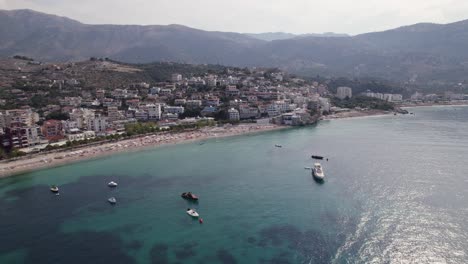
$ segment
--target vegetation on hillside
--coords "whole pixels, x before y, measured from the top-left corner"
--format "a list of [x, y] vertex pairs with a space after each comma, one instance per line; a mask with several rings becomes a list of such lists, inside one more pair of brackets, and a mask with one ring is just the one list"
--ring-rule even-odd
[[328, 83], [328, 87], [332, 93], [336, 93], [337, 88], [343, 86], [352, 87], [353, 93], [355, 95], [368, 91], [371, 91], [377, 93], [405, 94], [406, 90], [400, 85], [384, 80], [367, 78], [357, 79], [353, 79], [341, 77], [342, 78], [338, 78], [327, 80], [323, 80]]
[[395, 106], [393, 103], [382, 100], [375, 98], [361, 96], [357, 96], [357, 97], [348, 98], [343, 100], [341, 100], [337, 98], [333, 98], [331, 99], [331, 103], [335, 106], [343, 108], [349, 108], [351, 109], [357, 107], [373, 109], [383, 110], [387, 111], [394, 110]]

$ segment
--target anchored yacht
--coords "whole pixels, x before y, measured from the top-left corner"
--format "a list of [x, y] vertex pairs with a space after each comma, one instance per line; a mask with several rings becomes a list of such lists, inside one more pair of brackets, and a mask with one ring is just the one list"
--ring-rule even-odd
[[324, 180], [325, 175], [324, 174], [323, 169], [320, 163], [315, 163], [313, 169], [312, 168], [312, 173], [314, 178], [320, 181]]

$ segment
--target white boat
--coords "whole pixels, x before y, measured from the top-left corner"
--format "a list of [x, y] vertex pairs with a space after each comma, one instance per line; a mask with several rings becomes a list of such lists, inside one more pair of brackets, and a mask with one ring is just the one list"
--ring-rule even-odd
[[315, 179], [320, 180], [324, 180], [325, 175], [324, 174], [323, 169], [320, 163], [315, 163], [313, 169], [312, 168], [312, 173]]
[[111, 204], [115, 204], [117, 202], [115, 197], [112, 197], [108, 199], [108, 202]]
[[108, 186], [111, 187], [117, 187], [118, 185], [116, 182], [112, 181], [108, 183]]
[[53, 185], [50, 187], [50, 191], [56, 193], [60, 192], [59, 191], [59, 188], [57, 186]]
[[186, 212], [187, 212], [187, 214], [195, 218], [198, 218], [199, 216], [199, 214], [193, 209], [188, 208]]

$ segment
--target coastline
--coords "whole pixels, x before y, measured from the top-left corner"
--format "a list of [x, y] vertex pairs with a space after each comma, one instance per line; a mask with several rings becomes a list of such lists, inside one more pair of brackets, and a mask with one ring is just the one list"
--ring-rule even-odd
[[352, 110], [350, 111], [338, 113], [331, 115], [324, 116], [321, 120], [325, 120], [346, 119], [357, 118], [374, 117], [385, 116], [390, 115], [394, 113], [393, 111], [375, 110], [366, 110], [362, 111]]
[[[240, 125], [220, 127], [209, 127], [194, 131], [190, 131], [171, 134], [157, 134], [143, 135], [137, 138], [122, 140], [89, 147], [84, 147], [44, 154], [38, 153], [33, 156], [11, 161], [0, 161], [0, 178], [8, 177], [33, 171], [62, 166], [84, 161], [102, 158], [108, 156], [120, 153], [131, 152], [136, 152], [148, 149], [164, 146], [195, 142], [215, 138], [220, 138], [250, 134], [290, 128], [289, 126], [282, 126], [270, 124], [265, 125], [253, 124], [240, 124]], [[328, 121], [338, 119], [349, 119], [387, 116], [396, 113], [392, 111], [376, 110], [364, 110], [362, 111], [352, 110], [322, 117], [319, 121]], [[399, 105], [400, 108], [425, 107], [446, 106], [468, 106], [468, 102], [460, 102], [451, 104], [438, 104], [432, 103]]]
[[79, 148], [51, 153], [45, 154], [35, 154], [34, 156], [12, 161], [4, 161], [0, 162], [0, 178], [8, 177], [33, 171], [62, 166], [83, 161], [96, 159], [120, 153], [131, 152], [136, 152], [157, 147], [187, 143], [201, 141], [213, 138], [220, 138], [264, 132], [290, 128], [286, 126], [281, 126], [270, 124], [266, 125], [250, 124], [241, 124], [241, 125], [222, 127], [210, 127], [194, 131], [190, 131], [172, 134], [163, 134], [143, 135], [137, 138], [118, 141], [95, 146]]
[[436, 103], [432, 102], [424, 103], [408, 104], [404, 104], [398, 105], [398, 107], [403, 108], [423, 107], [428, 107], [447, 106], [468, 106], [468, 101], [458, 101], [460, 102], [454, 101], [450, 101], [452, 102], [442, 103]]

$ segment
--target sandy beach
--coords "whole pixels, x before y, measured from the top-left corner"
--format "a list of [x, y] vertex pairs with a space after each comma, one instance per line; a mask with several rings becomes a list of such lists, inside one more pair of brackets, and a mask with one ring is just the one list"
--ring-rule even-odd
[[17, 160], [0, 162], [0, 178], [37, 170], [65, 165], [80, 161], [98, 158], [122, 152], [137, 151], [147, 148], [151, 148], [164, 145], [185, 143], [204, 140], [212, 138], [216, 138], [233, 136], [275, 130], [288, 128], [288, 127], [269, 124], [268, 125], [250, 124], [242, 124], [242, 125], [219, 127], [211, 127], [198, 130], [178, 133], [171, 133], [147, 135], [137, 138], [118, 141], [104, 144], [45, 154], [40, 153], [25, 157]]

